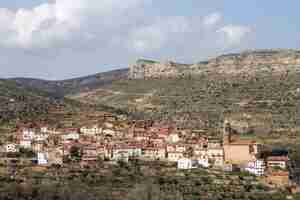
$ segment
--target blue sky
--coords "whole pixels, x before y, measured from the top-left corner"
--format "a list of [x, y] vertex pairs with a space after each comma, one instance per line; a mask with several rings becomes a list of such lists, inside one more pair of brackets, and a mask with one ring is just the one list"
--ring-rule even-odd
[[0, 77], [32, 77], [50, 79], [62, 79], [96, 73], [113, 69], [127, 67], [140, 57], [161, 60], [172, 60], [190, 63], [206, 59], [220, 54], [258, 48], [300, 48], [300, 42], [299, 36], [300, 30], [300, 2], [295, 0], [284, 1], [256, 0], [237, 1], [229, 0], [212, 0], [208, 1], [190, 0], [92, 0], [1, 0], [0, 5]]

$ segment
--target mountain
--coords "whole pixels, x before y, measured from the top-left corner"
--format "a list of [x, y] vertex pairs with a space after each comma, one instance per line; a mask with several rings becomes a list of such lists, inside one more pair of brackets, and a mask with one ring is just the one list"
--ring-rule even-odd
[[118, 69], [120, 70], [115, 70], [83, 77], [65, 80], [57, 81], [50, 81], [38, 79], [24, 78], [18, 78], [10, 79], [16, 81], [17, 84], [30, 89], [34, 88], [39, 90], [44, 91], [54, 96], [59, 97], [63, 97], [67, 95], [88, 91], [110, 84], [116, 80], [127, 79], [128, 75], [128, 69]]
[[49, 81], [17, 78], [10, 81], [15, 83], [19, 87], [27, 89], [41, 90], [57, 97], [67, 97], [85, 104], [94, 105], [128, 113], [135, 119], [152, 119], [162, 121], [171, 121], [184, 128], [193, 128], [202, 129], [212, 132], [220, 129], [224, 120], [229, 120], [236, 131], [246, 133], [255, 133], [263, 136], [270, 135], [276, 135], [280, 132], [291, 136], [300, 135], [300, 50], [257, 50], [243, 52], [239, 54], [233, 54], [223, 55], [210, 60], [193, 64], [182, 64], [174, 62], [166, 62], [162, 63], [150, 60], [139, 60], [128, 69], [122, 69], [74, 79], [58, 81]]
[[14, 81], [1, 79], [0, 82], [0, 123], [6, 123], [11, 122], [17, 120], [28, 120], [37, 118], [42, 118], [46, 116], [51, 108], [58, 107], [64, 105], [63, 100], [60, 100], [51, 96], [45, 92], [34, 89], [26, 88], [24, 86], [16, 84]]
[[300, 51], [296, 50], [258, 50], [254, 51], [246, 51], [239, 54], [229, 54], [220, 56], [206, 61], [193, 64], [181, 64], [173, 62], [166, 62], [162, 63], [149, 60], [138, 60], [136, 64], [131, 65], [129, 75], [131, 79], [140, 79], [163, 78], [180, 78], [197, 77], [202, 75], [235, 76], [255, 76], [262, 73], [265, 74], [271, 73], [274, 75], [278, 75], [288, 73], [298, 73], [300, 70]]
[[128, 75], [128, 69], [121, 69], [78, 78], [58, 81], [51, 81], [38, 79], [26, 78], [0, 79], [0, 130], [1, 128], [1, 124], [13, 124], [17, 121], [21, 122], [26, 121], [44, 122], [56, 124], [61, 121], [74, 122], [79, 120], [75, 119], [81, 119], [80, 115], [85, 116], [83, 113], [87, 114], [91, 112], [107, 112], [115, 114], [128, 114], [123, 112], [123, 110], [113, 108], [106, 105], [100, 105], [98, 104], [96, 109], [90, 104], [83, 104], [75, 100], [66, 97], [70, 95], [90, 91], [110, 84], [114, 81], [127, 79]]
[[139, 118], [149, 118], [161, 121], [174, 121], [178, 126], [203, 129], [212, 132], [221, 129], [223, 120], [228, 119], [236, 130], [245, 134], [254, 133], [264, 136], [269, 135], [276, 135], [280, 132], [292, 136], [300, 133], [300, 52], [295, 50], [260, 50], [220, 56], [211, 60], [194, 64], [180, 64], [173, 62], [161, 63], [149, 60], [140, 60], [130, 68], [128, 80], [118, 80], [97, 89], [73, 95], [72, 98], [85, 102], [105, 105], [125, 110]]

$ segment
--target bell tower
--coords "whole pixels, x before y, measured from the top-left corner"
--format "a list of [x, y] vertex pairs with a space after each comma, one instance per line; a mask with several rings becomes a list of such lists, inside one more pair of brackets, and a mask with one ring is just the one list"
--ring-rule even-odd
[[230, 123], [228, 120], [226, 120], [224, 121], [223, 130], [223, 144], [230, 144], [232, 141], [232, 131]]

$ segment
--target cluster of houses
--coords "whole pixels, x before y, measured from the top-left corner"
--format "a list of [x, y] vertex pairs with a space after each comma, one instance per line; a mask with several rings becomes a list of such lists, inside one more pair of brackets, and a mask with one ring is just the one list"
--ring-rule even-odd
[[283, 154], [269, 154], [264, 157], [262, 153], [264, 149], [262, 145], [252, 140], [242, 139], [234, 135], [230, 127], [230, 123], [225, 122], [223, 134], [223, 138], [213, 138], [205, 136], [205, 132], [201, 131], [184, 130], [168, 125], [145, 121], [141, 122], [136, 121], [132, 122], [120, 122], [116, 120], [106, 120], [101, 123], [83, 126], [78, 128], [56, 129], [46, 126], [20, 125], [16, 135], [16, 142], [4, 145], [3, 150], [7, 153], [13, 153], [18, 152], [20, 148], [29, 149], [36, 153], [37, 164], [40, 165], [64, 164], [65, 160], [70, 157], [74, 148], [78, 149], [80, 157], [80, 162], [85, 165], [93, 164], [100, 160], [119, 161], [127, 161], [131, 158], [136, 158], [144, 160], [157, 160], [177, 163], [178, 169], [190, 169], [200, 167], [212, 167], [232, 170], [232, 165], [237, 165], [242, 169], [258, 176], [265, 175], [267, 169], [274, 168], [286, 169], [289, 159], [287, 153]]

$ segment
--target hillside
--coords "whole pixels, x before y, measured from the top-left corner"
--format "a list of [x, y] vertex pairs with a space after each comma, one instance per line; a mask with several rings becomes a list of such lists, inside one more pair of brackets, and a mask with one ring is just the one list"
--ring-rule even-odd
[[[183, 127], [206, 129], [213, 132], [220, 129], [225, 118], [230, 120], [237, 130], [246, 134], [255, 133], [262, 136], [287, 134], [293, 138], [300, 133], [300, 101], [299, 52], [289, 50], [275, 51], [259, 51], [221, 56], [206, 63], [202, 62], [198, 66], [206, 65], [208, 73], [204, 73], [204, 67], [201, 72], [193, 74], [193, 76], [171, 76], [169, 71], [164, 69], [156, 73], [163, 76], [156, 76], [154, 72], [143, 72], [144, 76], [132, 77], [132, 66], [130, 72], [131, 80], [114, 81], [111, 85], [107, 85], [96, 90], [74, 95], [73, 98], [84, 102], [103, 104], [122, 109], [134, 114], [138, 118], [150, 118], [158, 120], [171, 120]], [[160, 64], [163, 69], [165, 65], [154, 61], [141, 60], [137, 63], [148, 63], [142, 68], [159, 68]], [[171, 63], [174, 69], [186, 69], [195, 66]], [[212, 66], [212, 61], [224, 64]]]
[[107, 72], [95, 74], [93, 75], [77, 78], [58, 81], [50, 81], [38, 79], [24, 78], [16, 78], [12, 79], [22, 86], [28, 88], [32, 88], [47, 92], [52, 95], [57, 97], [61, 97], [72, 94], [77, 93], [83, 92], [95, 89], [111, 83], [116, 80], [127, 79], [128, 73], [128, 69], [118, 69], [120, 70], [115, 70]]
[[163, 62], [163, 63], [147, 60], [138, 60], [137, 63], [131, 66], [129, 74], [131, 79], [142, 79], [165, 78], [184, 78], [193, 77], [201, 75], [237, 76], [251, 76], [253, 77], [260, 73], [266, 74], [270, 73], [274, 75], [282, 74], [291, 72], [291, 73], [300, 71], [300, 51], [294, 50], [258, 50], [256, 51], [246, 51], [239, 54], [230, 54], [224, 55], [205, 61], [194, 64], [181, 64], [173, 62]]
[[42, 118], [48, 113], [50, 108], [63, 105], [63, 101], [52, 97], [47, 94], [47, 93], [33, 89], [25, 89], [24, 87], [17, 84], [13, 81], [7, 80], [0, 80], [0, 122], [3, 123], [11, 122], [17, 120], [28, 120], [33, 119], [37, 117]]
[[59, 81], [47, 81], [32, 79], [13, 79], [19, 87], [39, 89], [59, 97], [66, 95], [71, 98], [90, 105], [97, 105], [102, 108], [120, 112], [130, 113], [133, 118], [143, 118], [175, 122], [178, 126], [203, 129], [213, 132], [220, 129], [224, 120], [228, 119], [238, 132], [242, 132], [246, 134], [255, 133], [262, 136], [287, 134], [293, 138], [300, 133], [300, 113], [299, 109], [300, 89], [300, 52], [295, 50], [261, 50], [257, 51], [249, 51], [238, 54], [223, 55], [213, 59], [195, 64], [180, 64], [173, 62], [161, 63], [149, 60], [140, 60], [128, 69], [117, 70], [85, 77]]

